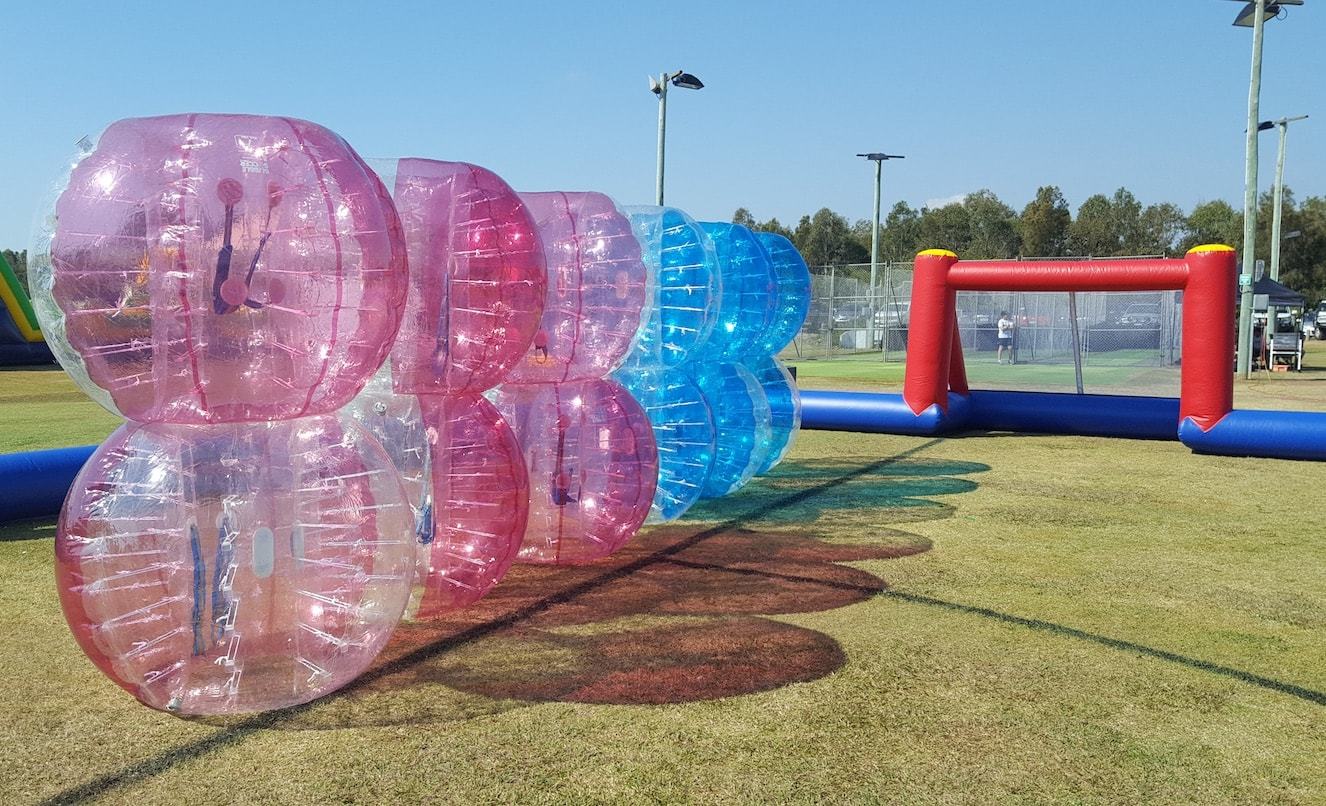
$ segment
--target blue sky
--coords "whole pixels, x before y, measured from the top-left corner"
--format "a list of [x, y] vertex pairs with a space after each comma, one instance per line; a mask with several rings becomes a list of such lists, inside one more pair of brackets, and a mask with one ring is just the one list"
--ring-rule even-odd
[[[739, 205], [789, 223], [825, 205], [855, 219], [871, 215], [871, 168], [853, 154], [878, 149], [908, 156], [885, 167], [885, 208], [901, 198], [916, 206], [987, 187], [1020, 210], [1040, 184], [1058, 183], [1075, 209], [1088, 195], [1126, 185], [1144, 202], [1240, 201], [1251, 31], [1230, 26], [1239, 4], [1217, 0], [1061, 0], [1049, 4], [982, 0], [743, 3], [353, 3], [70, 3], [27, 1], [0, 4], [0, 96], [7, 124], [0, 131], [0, 247], [23, 247], [35, 208], [77, 140], [122, 117], [192, 111], [228, 111], [293, 115], [318, 122], [344, 135], [365, 157], [418, 156], [479, 162], [521, 190], [590, 189], [605, 191], [624, 204], [652, 202], [657, 106], [645, 76], [682, 67], [706, 81], [702, 92], [673, 91], [669, 99], [668, 201], [703, 219], [726, 219]], [[1326, 0], [1309, 0], [1267, 28], [1262, 118], [1308, 113], [1314, 117], [1291, 128], [1287, 181], [1299, 195], [1326, 195]], [[1262, 138], [1262, 187], [1270, 184], [1275, 142], [1270, 133]]]

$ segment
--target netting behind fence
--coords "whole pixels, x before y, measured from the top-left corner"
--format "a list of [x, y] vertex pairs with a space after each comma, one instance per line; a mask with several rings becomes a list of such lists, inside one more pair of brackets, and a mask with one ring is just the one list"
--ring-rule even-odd
[[[957, 319], [970, 383], [973, 388], [1075, 392], [1080, 388], [1084, 393], [1175, 396], [1179, 393], [1182, 293], [1173, 291], [1068, 293], [1062, 292], [960, 292], [957, 297]], [[879, 267], [872, 295], [868, 265], [814, 268], [810, 314], [800, 335], [784, 353], [783, 358], [852, 361], [905, 361], [911, 297], [911, 264], [890, 264]], [[1011, 324], [1011, 344], [999, 355], [999, 321], [1005, 313]]]

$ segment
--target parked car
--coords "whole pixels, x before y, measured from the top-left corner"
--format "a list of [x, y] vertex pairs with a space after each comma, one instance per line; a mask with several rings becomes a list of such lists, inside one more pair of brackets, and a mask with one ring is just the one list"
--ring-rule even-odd
[[1122, 327], [1145, 328], [1158, 328], [1160, 324], [1159, 306], [1155, 305], [1141, 304], [1134, 304], [1128, 306], [1118, 318], [1117, 323]]
[[866, 326], [870, 316], [870, 309], [867, 303], [843, 303], [834, 307], [832, 313], [832, 322], [835, 329]]
[[830, 309], [827, 300], [812, 300], [807, 317], [803, 326], [803, 331], [815, 333], [828, 330], [831, 319]]
[[889, 303], [875, 313], [874, 319], [876, 328], [905, 329], [908, 325], [910, 306], [910, 301], [905, 302]]
[[1316, 310], [1315, 321], [1318, 333], [1317, 334], [1319, 339], [1326, 339], [1326, 300], [1322, 300], [1319, 304]]

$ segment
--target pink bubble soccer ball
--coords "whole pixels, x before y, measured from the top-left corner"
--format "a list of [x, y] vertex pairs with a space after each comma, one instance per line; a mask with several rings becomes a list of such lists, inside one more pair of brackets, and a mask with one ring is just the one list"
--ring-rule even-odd
[[188, 114], [123, 120], [109, 126], [90, 153], [77, 163], [56, 203], [49, 242], [39, 241], [34, 285], [44, 328], [60, 361], [94, 396], [133, 421], [195, 424], [274, 420], [331, 412], [345, 404], [381, 364], [399, 324], [408, 280], [404, 244], [394, 209], [380, 181], [343, 139], [319, 125], [288, 118], [239, 115]]
[[643, 409], [624, 388], [607, 379], [561, 384], [504, 385], [497, 396], [497, 407], [517, 435], [529, 473], [530, 491], [529, 520], [519, 557], [522, 562], [573, 564], [593, 561], [617, 550], [640, 528], [649, 512], [658, 476], [658, 458], [652, 430]]
[[514, 433], [491, 403], [477, 393], [453, 397], [420, 396], [421, 409], [431, 445], [430, 475], [432, 496], [420, 525], [419, 581], [423, 589], [414, 617], [424, 619], [470, 605], [482, 597], [505, 575], [516, 558], [526, 528], [530, 493], [525, 465]]
[[397, 163], [394, 196], [406, 237], [410, 266], [410, 291], [405, 315], [393, 354], [394, 386], [400, 393], [441, 394], [481, 391], [493, 387], [529, 347], [543, 310], [545, 291], [545, 262], [536, 228], [519, 196], [496, 174], [471, 164], [406, 158]]
[[59, 591], [65, 615], [80, 646], [108, 676], [148, 706], [181, 714], [224, 714], [285, 708], [328, 694], [362, 674], [384, 645], [409, 599], [413, 556], [410, 512], [398, 477], [383, 449], [359, 426], [331, 414], [269, 424], [198, 426], [125, 424], [98, 449], [78, 476], [62, 516], [56, 544]]
[[647, 302], [648, 273], [630, 220], [603, 194], [591, 192], [546, 192], [521, 194], [538, 227], [547, 259], [548, 284], [546, 305], [531, 347], [503, 381], [507, 383], [561, 382], [605, 377], [620, 364], [634, 343]]

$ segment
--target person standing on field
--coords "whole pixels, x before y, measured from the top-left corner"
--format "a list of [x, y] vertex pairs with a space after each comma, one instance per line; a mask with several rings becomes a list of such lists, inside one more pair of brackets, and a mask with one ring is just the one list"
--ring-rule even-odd
[[1013, 336], [1014, 322], [1007, 311], [1001, 311], [997, 324], [998, 349], [997, 354], [997, 361], [1002, 365], [1005, 348], [1007, 347], [1010, 365], [1015, 362], [1013, 347]]

